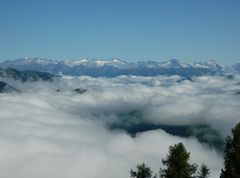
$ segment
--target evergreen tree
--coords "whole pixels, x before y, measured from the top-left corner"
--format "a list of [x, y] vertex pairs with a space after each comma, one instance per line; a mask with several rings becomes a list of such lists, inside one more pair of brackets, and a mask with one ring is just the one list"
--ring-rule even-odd
[[232, 131], [232, 135], [227, 137], [225, 141], [226, 142], [225, 144], [224, 159], [224, 163], [225, 167], [221, 174], [220, 178], [240, 178], [240, 123], [238, 123]]
[[195, 164], [191, 164], [188, 162], [190, 157], [190, 153], [188, 152], [187, 151], [185, 147], [182, 143], [178, 143], [173, 146], [170, 146], [169, 149], [169, 153], [166, 158], [162, 160], [163, 165], [166, 166], [166, 169], [164, 169], [160, 168], [160, 173], [159, 171], [160, 177], [161, 178], [193, 178], [197, 168], [197, 165]]
[[137, 166], [137, 170], [132, 170], [131, 168], [130, 172], [130, 176], [132, 177], [139, 178], [151, 178], [152, 176], [152, 172], [151, 168], [147, 166], [143, 163], [142, 164], [138, 164]]
[[200, 171], [198, 173], [197, 178], [208, 178], [210, 175], [210, 169], [207, 167], [208, 166], [203, 163], [200, 168]]

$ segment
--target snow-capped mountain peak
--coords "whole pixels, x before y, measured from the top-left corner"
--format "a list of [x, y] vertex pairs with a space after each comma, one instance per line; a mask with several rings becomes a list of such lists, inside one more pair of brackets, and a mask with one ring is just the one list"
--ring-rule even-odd
[[215, 60], [210, 60], [206, 62], [194, 62], [192, 66], [196, 68], [201, 68], [205, 69], [203, 68], [208, 69], [216, 72], [220, 71], [223, 71], [226, 66], [218, 64]]
[[75, 61], [71, 60], [64, 60], [62, 63], [70, 67], [72, 67], [85, 64], [88, 63], [89, 63], [89, 59], [83, 58], [84, 59], [73, 60]]
[[43, 65], [55, 63], [56, 65], [56, 62], [49, 58], [42, 58], [30, 57], [26, 57], [24, 58], [16, 59], [14, 62], [22, 65], [27, 64], [43, 64]]
[[104, 60], [95, 59], [91, 59], [83, 58], [84, 59], [72, 60], [65, 60], [63, 63], [71, 67], [79, 66], [80, 65], [88, 67], [95, 67], [112, 66], [117, 67], [121, 65], [125, 65], [127, 63], [118, 59]]
[[91, 59], [85, 58], [74, 60], [68, 60], [58, 61], [47, 58], [20, 58], [22, 59], [10, 60], [0, 63], [0, 67], [7, 68], [13, 68], [23, 70], [35, 70], [57, 74], [61, 73], [64, 75], [80, 75], [101, 76], [105, 76], [110, 77], [122, 75], [139, 75], [144, 76], [167, 75], [180, 75], [184, 76], [207, 75], [219, 74], [228, 73], [240, 73], [240, 65], [236, 64], [232, 66], [226, 66], [218, 64], [216, 61], [212, 60], [205, 62], [195, 62], [191, 64], [180, 61], [176, 59], [172, 59], [164, 62], [150, 61], [128, 62], [116, 58], [109, 60], [95, 59]]
[[162, 67], [167, 68], [186, 68], [190, 66], [189, 64], [182, 62], [177, 59], [171, 59], [165, 62], [163, 62], [159, 65]]

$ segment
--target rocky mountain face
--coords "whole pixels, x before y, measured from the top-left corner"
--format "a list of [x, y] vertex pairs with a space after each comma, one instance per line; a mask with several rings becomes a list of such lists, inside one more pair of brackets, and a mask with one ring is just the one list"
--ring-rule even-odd
[[18, 90], [12, 86], [6, 83], [7, 82], [0, 81], [0, 93], [6, 93], [19, 92], [19, 90]]
[[23, 82], [27, 82], [42, 81], [53, 81], [53, 79], [57, 77], [56, 75], [44, 72], [34, 71], [21, 71], [16, 69], [8, 68], [6, 69], [0, 68], [0, 93], [4, 93], [21, 92], [16, 87], [9, 84], [8, 85], [8, 80], [15, 80]]
[[30, 81], [36, 81], [40, 80], [45, 81], [52, 81], [54, 77], [57, 77], [54, 75], [49, 73], [30, 70], [28, 71], [21, 71], [16, 69], [10, 68], [5, 68], [7, 69], [0, 68], [0, 77], [3, 78], [11, 78], [17, 80], [19, 80], [23, 82]]

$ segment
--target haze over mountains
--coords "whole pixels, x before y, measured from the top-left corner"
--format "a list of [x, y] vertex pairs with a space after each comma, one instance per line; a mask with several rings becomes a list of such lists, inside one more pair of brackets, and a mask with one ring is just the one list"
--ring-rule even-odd
[[75, 76], [86, 75], [94, 77], [115, 77], [121, 75], [131, 75], [146, 76], [169, 75], [178, 75], [186, 77], [206, 75], [227, 75], [231, 74], [240, 73], [240, 63], [228, 66], [225, 66], [217, 63], [213, 60], [206, 62], [195, 62], [191, 64], [179, 61], [180, 60], [172, 59], [164, 62], [148, 61], [132, 62], [128, 62], [121, 60], [117, 59], [107, 60], [95, 60], [87, 59], [73, 60], [69, 60], [57, 61], [46, 58], [23, 58], [19, 59], [13, 60], [8, 60], [0, 63], [0, 67], [5, 68], [13, 68], [21, 70], [34, 70], [46, 72], [59, 75], [70, 75]]

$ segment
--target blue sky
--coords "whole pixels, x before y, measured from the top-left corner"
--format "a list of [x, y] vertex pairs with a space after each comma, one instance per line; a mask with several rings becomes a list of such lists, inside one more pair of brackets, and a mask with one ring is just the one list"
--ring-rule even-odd
[[240, 62], [240, 0], [0, 0], [0, 60], [13, 59], [23, 57], [47, 57], [55, 59], [74, 59], [83, 57], [105, 59], [118, 58], [131, 61], [142, 60], [154, 60], [161, 61], [176, 58], [187, 62], [196, 61], [206, 61], [210, 59], [214, 59], [218, 62], [224, 64]]

